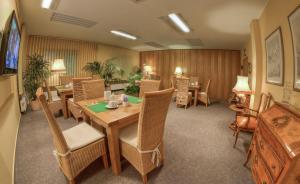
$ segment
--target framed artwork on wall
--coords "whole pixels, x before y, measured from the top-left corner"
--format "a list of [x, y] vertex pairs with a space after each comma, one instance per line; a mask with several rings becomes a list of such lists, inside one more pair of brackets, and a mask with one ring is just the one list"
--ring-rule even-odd
[[289, 16], [288, 18], [292, 36], [293, 49], [294, 57], [294, 85], [293, 83], [294, 88], [296, 91], [300, 91], [300, 25], [300, 6], [298, 6]]
[[283, 44], [282, 37], [281, 28], [279, 27], [267, 37], [265, 41], [266, 51], [266, 82], [268, 83], [282, 86], [284, 82], [284, 59]]

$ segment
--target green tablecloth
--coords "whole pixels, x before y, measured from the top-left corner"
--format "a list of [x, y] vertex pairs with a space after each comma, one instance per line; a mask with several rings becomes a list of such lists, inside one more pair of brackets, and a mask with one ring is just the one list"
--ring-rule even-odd
[[88, 108], [92, 111], [96, 113], [103, 112], [104, 112], [108, 110], [105, 106], [108, 104], [105, 102], [100, 102], [98, 103], [93, 105], [89, 105]]
[[142, 102], [142, 99], [137, 97], [129, 96], [128, 97], [128, 102], [130, 103], [137, 104]]

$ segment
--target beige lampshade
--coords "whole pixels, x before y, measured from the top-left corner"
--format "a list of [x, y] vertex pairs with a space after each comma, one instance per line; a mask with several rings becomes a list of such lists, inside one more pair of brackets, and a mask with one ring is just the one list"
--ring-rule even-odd
[[183, 71], [181, 67], [176, 67], [175, 72], [176, 75], [182, 75], [183, 73]]
[[234, 87], [233, 90], [239, 92], [247, 92], [251, 91], [251, 90], [248, 83], [248, 77], [242, 76], [237, 76], [237, 82]]
[[65, 71], [66, 69], [64, 64], [64, 60], [62, 59], [55, 59], [53, 64], [52, 65], [51, 71]]
[[151, 73], [152, 71], [152, 67], [149, 65], [145, 65], [144, 67], [144, 71], [148, 73]]

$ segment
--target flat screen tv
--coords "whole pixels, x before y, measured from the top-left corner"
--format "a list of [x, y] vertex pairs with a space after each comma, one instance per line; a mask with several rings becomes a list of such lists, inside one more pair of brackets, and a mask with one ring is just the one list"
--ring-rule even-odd
[[1, 52], [1, 56], [0, 61], [2, 66], [1, 67], [2, 72], [0, 73], [16, 73], [18, 68], [19, 49], [20, 47], [21, 37], [19, 28], [15, 12], [13, 11], [7, 22], [4, 30], [2, 43]]

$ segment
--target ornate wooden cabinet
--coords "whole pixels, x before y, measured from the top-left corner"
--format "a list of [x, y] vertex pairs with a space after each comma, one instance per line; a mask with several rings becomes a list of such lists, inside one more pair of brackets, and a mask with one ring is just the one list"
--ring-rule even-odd
[[250, 148], [248, 156], [251, 156], [252, 163], [251, 168], [254, 180], [258, 184], [300, 184], [300, 111], [289, 106], [277, 103], [274, 104], [274, 105], [264, 112], [260, 114], [258, 121], [258, 126], [255, 132]]

